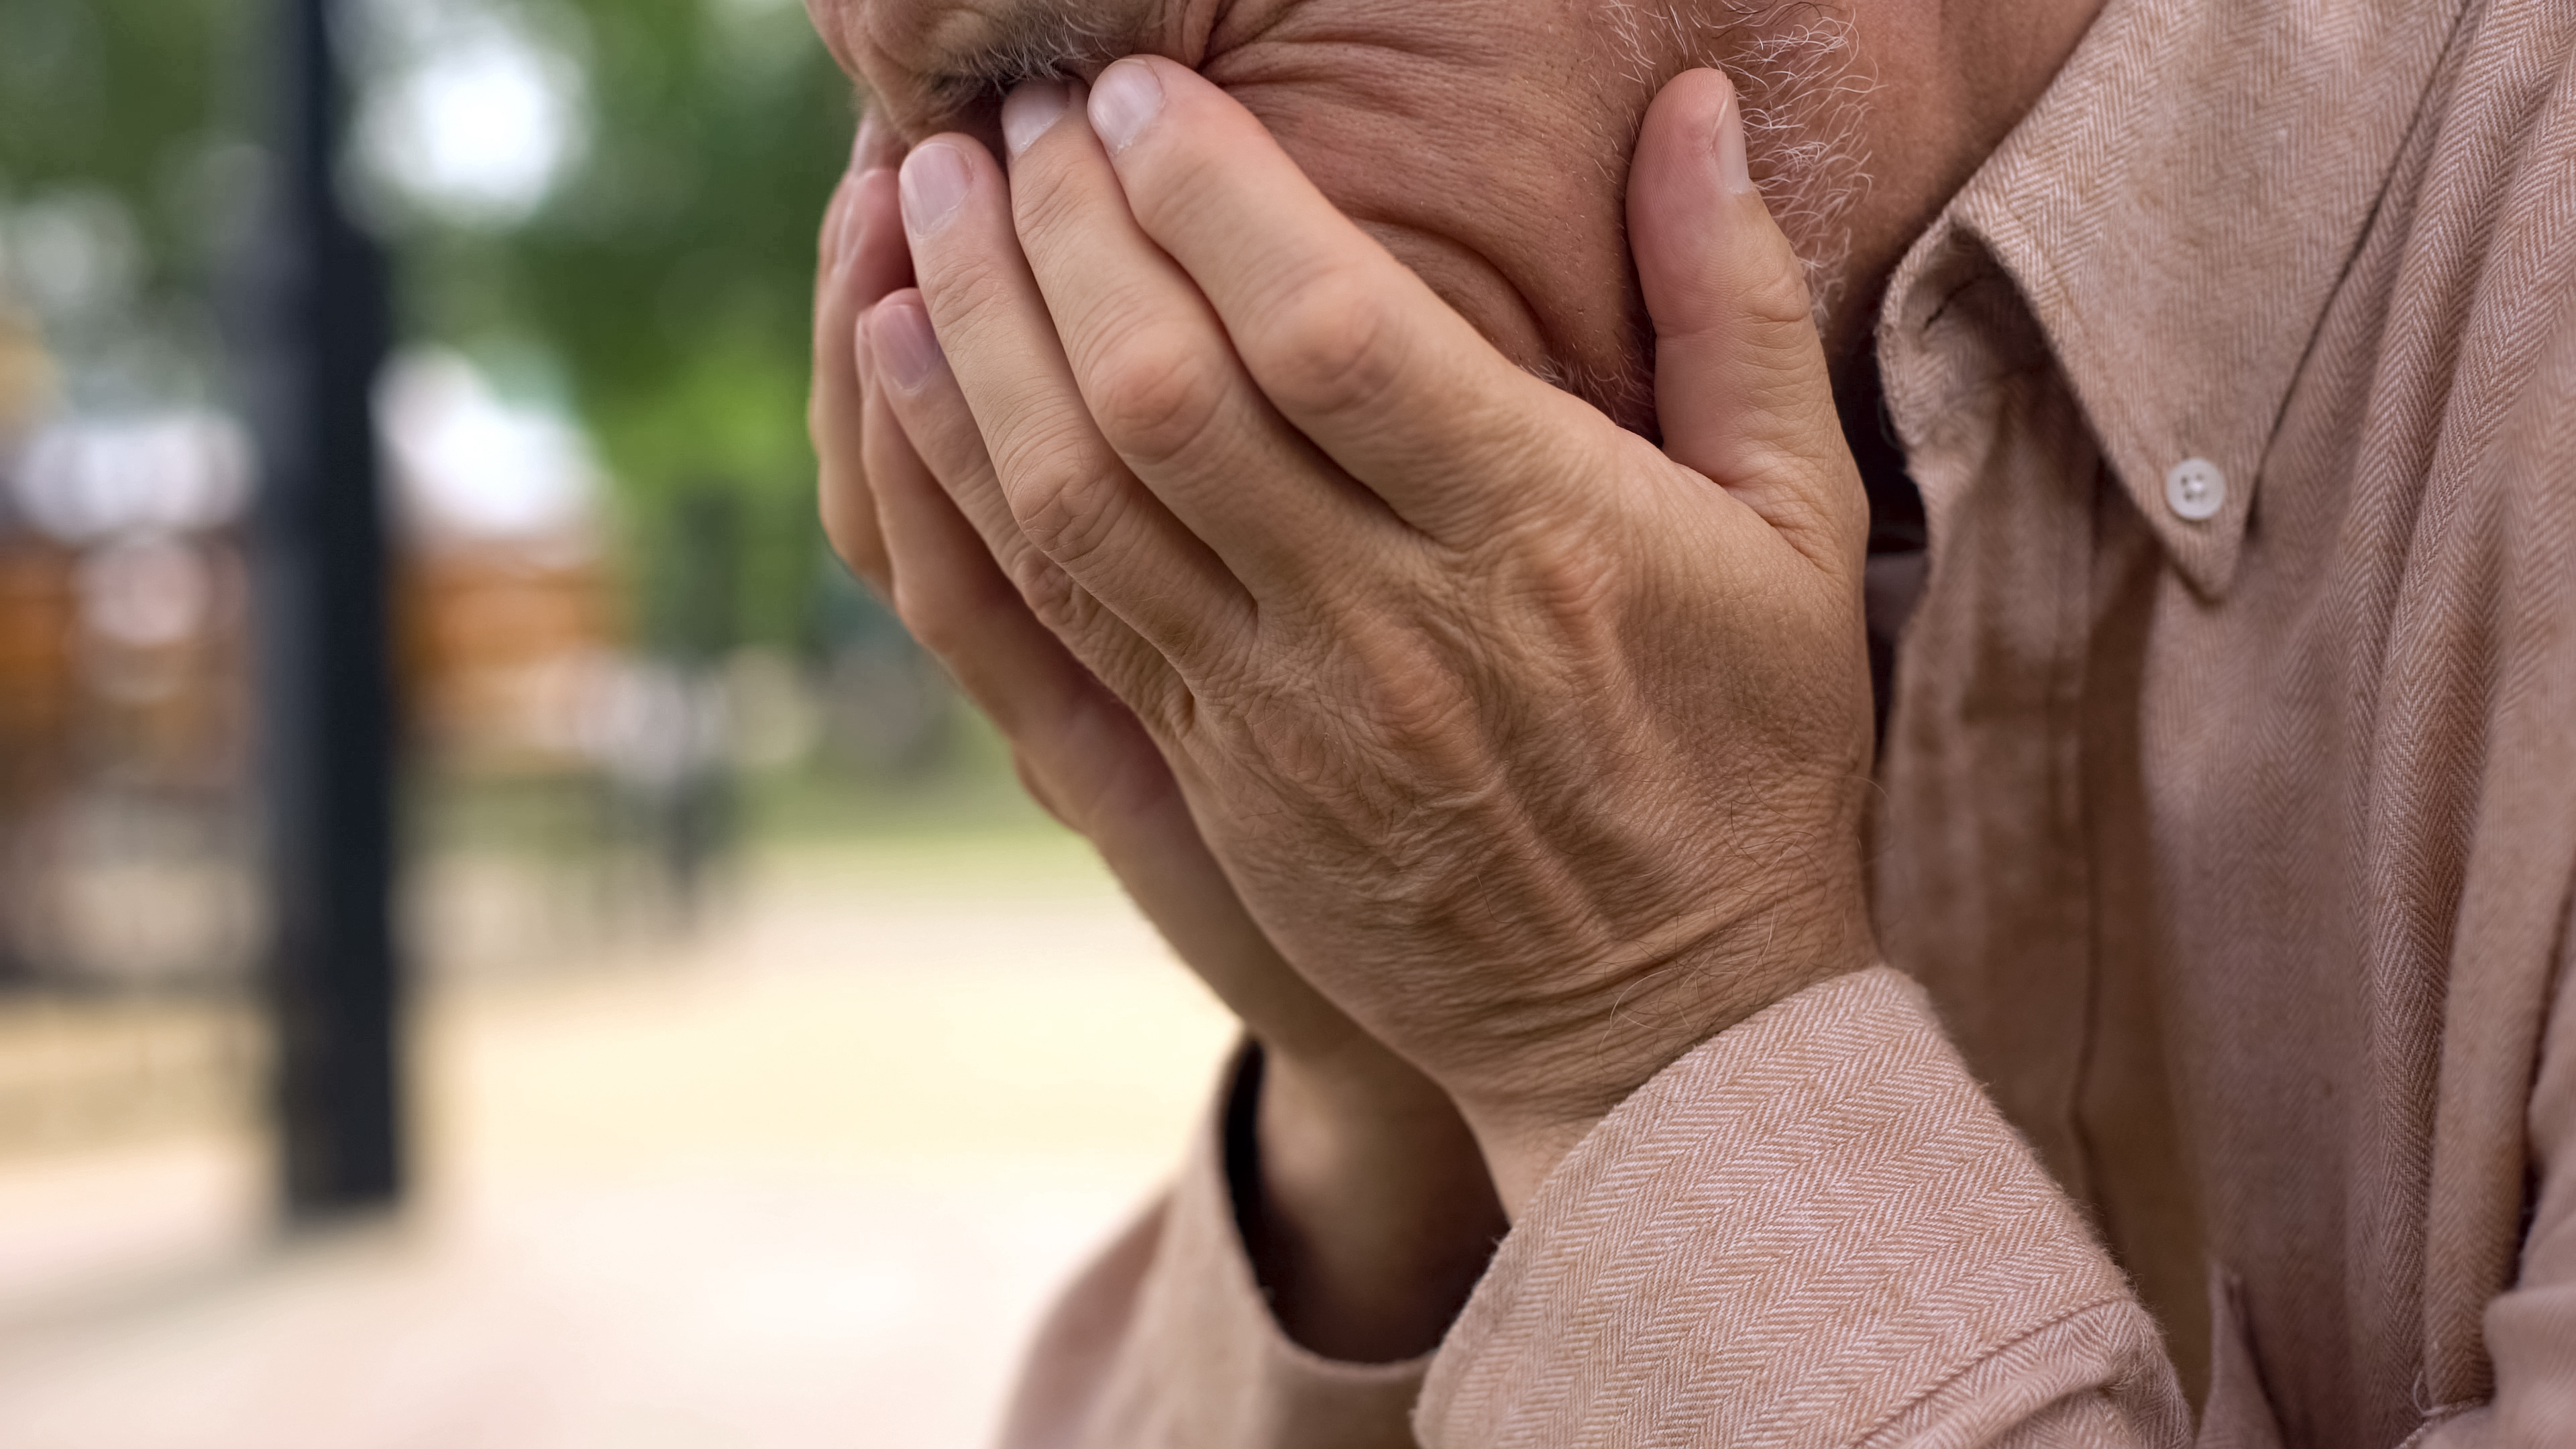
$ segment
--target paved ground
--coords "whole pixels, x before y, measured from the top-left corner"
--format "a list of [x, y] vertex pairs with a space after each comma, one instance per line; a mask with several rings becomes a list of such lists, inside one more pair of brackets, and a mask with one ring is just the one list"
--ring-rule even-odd
[[753, 869], [732, 904], [688, 946], [614, 950], [448, 990], [427, 1004], [418, 1048], [424, 1192], [401, 1222], [282, 1246], [267, 1241], [256, 1144], [212, 1125], [76, 1155], [59, 1151], [0, 1164], [0, 1444], [12, 1449], [679, 1449], [683, 1446], [980, 1446], [989, 1435], [1013, 1355], [1051, 1287], [1166, 1171], [1228, 1040], [1223, 1014], [1175, 969], [1105, 880], [1062, 842], [1019, 838], [809, 854]]

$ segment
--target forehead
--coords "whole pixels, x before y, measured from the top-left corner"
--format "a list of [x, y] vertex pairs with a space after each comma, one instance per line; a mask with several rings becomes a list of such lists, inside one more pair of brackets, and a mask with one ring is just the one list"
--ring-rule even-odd
[[1193, 14], [1210, 8], [1210, 0], [808, 0], [814, 19], [836, 55], [896, 129], [913, 138], [954, 121], [971, 107], [997, 98], [1019, 81], [1041, 75], [1091, 75], [1120, 55], [1160, 52], [1191, 64], [1191, 41], [1204, 41], [1205, 26], [1192, 24]]

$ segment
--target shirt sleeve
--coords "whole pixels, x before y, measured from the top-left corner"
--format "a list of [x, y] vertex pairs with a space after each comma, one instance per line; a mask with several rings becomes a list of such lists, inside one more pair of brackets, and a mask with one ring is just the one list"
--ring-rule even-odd
[[2484, 1317], [2485, 1342], [2494, 1368], [2494, 1395], [2487, 1404], [2438, 1426], [2423, 1441], [2424, 1449], [2471, 1449], [2556, 1442], [2576, 1423], [2576, 964], [2562, 964], [2528, 1113], [2529, 1144], [2537, 1187], [2514, 1286], [2489, 1302]]
[[1298, 1345], [1282, 1331], [1257, 1283], [1237, 1221], [1225, 1166], [1226, 1104], [1203, 1127], [1173, 1187], [1101, 1253], [1062, 1296], [1035, 1338], [1001, 1438], [1002, 1449], [1413, 1449], [1409, 1419], [1429, 1357], [1373, 1366], [1327, 1360]]
[[1002, 1449], [1216, 1446], [1240, 1449], [1694, 1444], [2040, 1446], [2183, 1446], [2190, 1418], [2152, 1321], [2067, 1201], [1965, 1071], [1912, 982], [1883, 967], [1816, 986], [1704, 1044], [1640, 1090], [1586, 1137], [1542, 1186], [1440, 1350], [1429, 1359], [1370, 1366], [1325, 1360], [1290, 1341], [1270, 1314], [1242, 1242], [1224, 1166], [1224, 1110], [1206, 1124], [1175, 1186], [1083, 1272], [1041, 1327], [1008, 1419]]
[[[2555, 974], [2525, 1117], [2526, 1158], [2532, 1187], [2512, 1286], [2487, 1302], [2481, 1326], [2494, 1378], [2488, 1403], [2439, 1425], [2422, 1440], [2423, 1449], [2469, 1449], [2567, 1442], [2576, 1419], [2576, 883], [2559, 876], [2545, 908], [2556, 933]], [[2566, 722], [2576, 695], [2576, 594], [2568, 561], [2576, 549], [2567, 499], [2576, 495], [2576, 299], [2561, 297], [2551, 342], [2502, 439], [2498, 487], [2512, 502], [2511, 524], [2524, 593], [2514, 614], [2529, 664], [2519, 680], [2527, 745], [2512, 759], [2522, 798], [2537, 801], [2554, 828], [2563, 828], [2572, 771]], [[2566, 861], [2565, 837], [2555, 829], [2523, 835], [2514, 842], [2521, 859]], [[2560, 197], [2576, 203], [2576, 187], [2560, 186]]]
[[[1289, 1341], [1270, 1313], [1242, 1244], [1223, 1160], [1225, 1111], [1213, 1114], [1172, 1189], [1101, 1254], [1061, 1299], [1038, 1335], [1002, 1440], [1003, 1449], [1106, 1449], [1110, 1446], [1373, 1449], [1647, 1444], [2177, 1446], [2191, 1442], [2190, 1418], [2152, 1321], [2069, 1203], [1966, 1073], [1913, 984], [1884, 968], [1819, 985], [1701, 1046], [1640, 1090], [1583, 1140], [1542, 1187], [1436, 1356], [1380, 1366], [1327, 1361]], [[2528, 1115], [2538, 1188], [2517, 1283], [2485, 1315], [2497, 1389], [2491, 1402], [2432, 1427], [2424, 1449], [2474, 1449], [2539, 1441], [2576, 1417], [2576, 972], [2562, 971]]]
[[2190, 1415], [2152, 1320], [2064, 1196], [1964, 1069], [1915, 985], [1881, 967], [1818, 985], [1703, 1044], [1630, 1098], [1587, 1136], [1541, 1187], [1436, 1357], [1415, 1415], [1418, 1438], [1431, 1449], [1516, 1449], [1642, 1444], [2182, 1446], [2191, 1440]]

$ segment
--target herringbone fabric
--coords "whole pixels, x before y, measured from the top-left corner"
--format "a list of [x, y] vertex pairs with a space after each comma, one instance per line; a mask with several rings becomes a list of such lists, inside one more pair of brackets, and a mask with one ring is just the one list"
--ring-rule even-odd
[[[1910, 981], [1882, 968], [1825, 984], [1725, 1034], [1638, 1092], [1582, 1143], [1542, 1188], [1453, 1331], [1452, 1342], [1477, 1351], [1444, 1353], [1432, 1369], [1417, 1416], [1426, 1442], [1514, 1449], [1580, 1445], [1858, 1443], [2007, 1345], [2025, 1344], [2053, 1365], [2042, 1402], [2015, 1405], [2019, 1416], [2074, 1398], [2151, 1441], [2179, 1439], [2187, 1420], [2151, 1321], [2017, 1137], [1986, 1107]], [[1921, 1408], [1916, 1427], [1925, 1432], [1984, 1406], [1974, 1402]]]
[[[2576, 0], [2113, 0], [2048, 93], [1909, 253], [1888, 294], [1877, 345], [1891, 412], [1929, 521], [1928, 581], [1900, 645], [1872, 857], [1878, 935], [1892, 967], [1819, 987], [1704, 1045], [1618, 1109], [1546, 1184], [1434, 1359], [1331, 1376], [1279, 1339], [1245, 1267], [1210, 1144], [1160, 1217], [1067, 1303], [1093, 1330], [1052, 1338], [1020, 1418], [1087, 1446], [1396, 1443], [1415, 1374], [1414, 1434], [1433, 1449], [1711, 1444], [2200, 1445], [2332, 1449], [2576, 1442], [2576, 555]], [[2167, 500], [2167, 472], [2188, 461], [2224, 480], [2224, 504], [2202, 519]], [[1079, 1336], [1099, 1367], [1042, 1376]]]

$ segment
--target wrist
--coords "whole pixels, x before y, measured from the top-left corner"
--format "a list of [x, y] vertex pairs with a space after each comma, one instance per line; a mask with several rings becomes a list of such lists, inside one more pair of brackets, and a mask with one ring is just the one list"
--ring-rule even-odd
[[1386, 1362], [1412, 1357], [1434, 1348], [1479, 1278], [1505, 1225], [1477, 1142], [1443, 1092], [1412, 1068], [1370, 1042], [1369, 1049], [1316, 1059], [1272, 1052], [1257, 1062], [1241, 1087], [1236, 1134], [1245, 1151], [1235, 1170], [1237, 1201], [1248, 1250], [1279, 1322], [1291, 1338], [1320, 1355], [1349, 1361]]
[[1714, 939], [1624, 987], [1612, 1003], [1554, 1035], [1525, 1043], [1483, 1091], [1461, 1090], [1456, 1101], [1492, 1174], [1497, 1196], [1510, 1220], [1517, 1222], [1554, 1166], [1611, 1112], [1668, 1067], [1730, 1028], [1817, 984], [1868, 967], [1877, 959], [1864, 908], [1848, 897], [1840, 907], [1816, 899], [1808, 911], [1765, 915], [1761, 935], [1748, 946], [1739, 940]]

